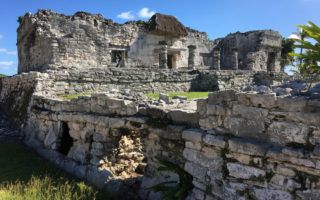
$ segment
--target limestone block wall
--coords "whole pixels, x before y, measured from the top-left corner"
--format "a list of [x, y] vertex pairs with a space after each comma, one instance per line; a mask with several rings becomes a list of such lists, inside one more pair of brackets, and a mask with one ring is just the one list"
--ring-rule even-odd
[[42, 80], [41, 73], [32, 72], [32, 73], [18, 75], [13, 77], [4, 77], [0, 79], [0, 106], [1, 112], [4, 112], [12, 121], [18, 125], [20, 125], [26, 120], [27, 114], [27, 110], [33, 94], [40, 87], [36, 85], [38, 81]]
[[[267, 71], [280, 71], [281, 50], [282, 46], [281, 47], [282, 36], [278, 32], [271, 30], [264, 30], [262, 31], [251, 31], [243, 33], [238, 32], [227, 35], [226, 38], [218, 39], [216, 48], [218, 48], [221, 52], [221, 69], [231, 69], [235, 67], [235, 64], [237, 64], [237, 68], [242, 69], [260, 71], [260, 70]], [[236, 60], [231, 59], [234, 57], [234, 53], [238, 54]]]
[[267, 85], [276, 84], [282, 82], [285, 76], [280, 73], [266, 73], [261, 76], [258, 75], [262, 72], [244, 71], [232, 71], [228, 70], [224, 71], [206, 70], [166, 70], [154, 69], [152, 70], [140, 68], [108, 68], [104, 70], [94, 68], [86, 70], [50, 71], [47, 72], [53, 81], [51, 87], [50, 91], [55, 94], [59, 95], [67, 93], [68, 94], [90, 91], [109, 91], [112, 89], [130, 89], [136, 92], [161, 92], [184, 91], [212, 91], [230, 89], [238, 90], [245, 85], [257, 83]]
[[188, 36], [180, 38], [172, 38], [165, 35], [156, 35], [149, 32], [147, 22], [128, 22], [124, 24], [118, 24], [98, 14], [91, 14], [83, 12], [78, 12], [71, 16], [56, 13], [49, 10], [41, 10], [34, 14], [28, 13], [24, 16], [19, 18], [20, 25], [18, 29], [18, 39], [17, 43], [18, 47], [19, 63], [18, 72], [41, 71], [48, 69], [67, 69], [72, 68], [85, 69], [88, 67], [99, 67], [103, 69], [109, 67], [113, 67], [118, 65], [115, 61], [113, 51], [119, 51], [123, 52], [124, 62], [119, 65], [122, 67], [136, 67], [159, 68], [159, 51], [160, 47], [159, 42], [165, 40], [168, 44], [168, 53], [175, 56], [174, 68], [184, 68], [188, 67], [188, 45], [196, 45], [198, 52], [195, 61], [195, 66], [211, 66], [211, 61], [207, 59], [208, 55], [204, 57], [199, 54], [209, 55], [212, 42], [208, 39], [207, 34], [193, 30], [188, 29]]
[[56, 97], [61, 95], [96, 91], [103, 92], [118, 89], [120, 90], [129, 89], [133, 91], [145, 93], [150, 92], [194, 91], [212, 91], [230, 89], [234, 89], [238, 90], [247, 84], [256, 83], [267, 85], [273, 84], [283, 79], [282, 73], [257, 73], [249, 71], [233, 71], [197, 70], [153, 70], [138, 68], [112, 68], [104, 69], [90, 68], [86, 70], [77, 70], [77, 69], [65, 71], [64, 70], [54, 71], [49, 70], [41, 73], [37, 72], [24, 73], [11, 77], [2, 78], [0, 82], [1, 86], [0, 103], [1, 109], [14, 121], [20, 125], [24, 122], [27, 115], [27, 108], [31, 100], [32, 95], [47, 97]]
[[[77, 177], [84, 179], [102, 188], [119, 192], [124, 191], [129, 200], [130, 194], [139, 195], [146, 199], [153, 199], [160, 195], [154, 193], [148, 188], [153, 185], [164, 181], [177, 179], [177, 175], [169, 172], [158, 173], [159, 159], [170, 161], [183, 167], [185, 161], [182, 155], [184, 144], [181, 135], [186, 126], [161, 123], [156, 120], [151, 120], [149, 116], [142, 116], [137, 112], [143, 112], [136, 102], [114, 98], [101, 94], [90, 97], [82, 97], [73, 101], [46, 99], [42, 97], [34, 97], [31, 110], [25, 130], [25, 142], [50, 161]], [[66, 150], [64, 144], [66, 133], [72, 141]]]
[[186, 141], [184, 156], [187, 161], [184, 168], [194, 176], [194, 187], [192, 199], [210, 199], [214, 197], [224, 199], [319, 199], [320, 173], [318, 152], [319, 144], [320, 100], [309, 100], [304, 97], [294, 97], [280, 98], [272, 94], [235, 93], [234, 91], [222, 91], [213, 93], [205, 100], [198, 100], [198, 111], [200, 115], [199, 125], [201, 129], [183, 132], [183, 137]]
[[[116, 190], [134, 191], [146, 199], [157, 199], [160, 195], [146, 189], [165, 180], [176, 180], [178, 176], [170, 172], [158, 173], [156, 169], [159, 165], [158, 158], [178, 164], [193, 176], [193, 189], [188, 198], [200, 200], [207, 199], [280, 199], [318, 199], [320, 195], [320, 158], [319, 154], [320, 142], [320, 101], [302, 97], [278, 97], [273, 94], [239, 93], [232, 90], [212, 92], [208, 98], [198, 100], [197, 111], [190, 112], [179, 109], [165, 111], [158, 107], [142, 107], [136, 102], [117, 98], [104, 94], [97, 94], [90, 97], [81, 97], [71, 101], [34, 97], [29, 119], [25, 131], [28, 144], [34, 147], [40, 153], [62, 168], [77, 176], [92, 182], [98, 186]], [[63, 156], [61, 147], [66, 127], [73, 142], [69, 150]]]

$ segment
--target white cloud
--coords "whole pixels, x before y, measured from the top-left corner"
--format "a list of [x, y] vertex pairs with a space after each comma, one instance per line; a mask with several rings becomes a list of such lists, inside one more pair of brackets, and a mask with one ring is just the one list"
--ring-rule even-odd
[[296, 34], [292, 33], [294, 34], [292, 34], [287, 38], [292, 39], [300, 39], [300, 37]]
[[155, 11], [150, 11], [149, 8], [145, 8], [147, 7], [143, 8], [138, 12], [138, 16], [142, 18], [148, 18], [152, 17], [155, 13]]
[[17, 55], [17, 51], [7, 51], [6, 53], [9, 55]]
[[13, 65], [15, 63], [12, 61], [0, 61], [0, 68], [3, 69], [7, 69]]
[[0, 53], [4, 53], [8, 55], [17, 55], [17, 52], [15, 51], [8, 51], [8, 50], [4, 48], [0, 48]]
[[123, 19], [127, 20], [131, 20], [135, 19], [135, 17], [132, 13], [132, 11], [126, 11], [128, 12], [123, 12], [117, 15], [117, 17]]
[[2, 37], [4, 36], [0, 34], [0, 39], [4, 38]]

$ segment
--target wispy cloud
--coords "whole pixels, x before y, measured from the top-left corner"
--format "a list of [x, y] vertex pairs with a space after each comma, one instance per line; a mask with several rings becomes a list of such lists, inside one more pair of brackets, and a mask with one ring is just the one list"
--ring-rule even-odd
[[0, 48], [0, 53], [3, 53], [9, 55], [17, 55], [17, 52], [15, 51], [8, 51], [8, 50], [4, 48]]
[[0, 35], [0, 39], [3, 39], [3, 35], [1, 33]]
[[7, 69], [11, 67], [12, 65], [13, 67], [14, 62], [12, 61], [0, 61], [0, 69]]
[[150, 11], [149, 8], [145, 7], [146, 8], [142, 8], [138, 13], [138, 16], [142, 18], [148, 18], [152, 17], [155, 13], [155, 11]]
[[132, 15], [132, 11], [126, 11], [128, 12], [123, 12], [117, 15], [118, 18], [127, 20], [131, 20], [135, 19], [135, 17], [133, 13]]
[[137, 12], [129, 11], [123, 12], [117, 15], [118, 18], [126, 20], [133, 20], [137, 18], [144, 19], [150, 18], [152, 16], [156, 13], [155, 11], [151, 11], [149, 8], [145, 7], [141, 9]]

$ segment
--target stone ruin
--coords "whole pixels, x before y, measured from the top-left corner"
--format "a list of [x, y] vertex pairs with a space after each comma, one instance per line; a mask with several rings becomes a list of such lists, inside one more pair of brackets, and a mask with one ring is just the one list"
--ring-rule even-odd
[[95, 15], [79, 12], [72, 16], [67, 16], [47, 10], [43, 10], [33, 15], [29, 13], [20, 18], [20, 25], [18, 29], [19, 72], [38, 71], [50, 69], [55, 70], [59, 68], [68, 69], [72, 68], [85, 69], [91, 67], [95, 67], [103, 69], [110, 67], [117, 67], [132, 68], [139, 67], [143, 68], [196, 69], [203, 68], [219, 70], [238, 70], [271, 71], [280, 72], [281, 43], [282, 38], [279, 33], [271, 30], [255, 31], [231, 34], [226, 37], [212, 41], [208, 39], [207, 34], [186, 27], [178, 21], [175, 17], [156, 13], [148, 22], [128, 22], [124, 24], [118, 24], [109, 19], [105, 19], [100, 15]]
[[[26, 144], [55, 165], [75, 176], [99, 187], [119, 194], [122, 199], [159, 199], [162, 194], [151, 191], [150, 187], [164, 181], [178, 180], [177, 174], [169, 171], [158, 171], [160, 158], [180, 166], [193, 177], [193, 188], [186, 199], [205, 200], [217, 199], [234, 200], [283, 200], [320, 199], [320, 107], [319, 92], [314, 88], [302, 94], [306, 84], [292, 81], [297, 77], [290, 77], [280, 72], [279, 61], [281, 46], [281, 36], [275, 31], [257, 31], [231, 34], [224, 38], [210, 41], [205, 34], [185, 27], [173, 17], [160, 14], [153, 16], [149, 22], [130, 22], [120, 25], [96, 15], [79, 12], [71, 17], [44, 10], [33, 15], [27, 14], [21, 18], [18, 32], [19, 75], [1, 78], [0, 108], [22, 132]], [[159, 102], [144, 97], [145, 92], [167, 92], [171, 91], [210, 91], [208, 98], [187, 101], [181, 96], [169, 101], [164, 94]], [[71, 100], [63, 97], [67, 94], [83, 94]]]

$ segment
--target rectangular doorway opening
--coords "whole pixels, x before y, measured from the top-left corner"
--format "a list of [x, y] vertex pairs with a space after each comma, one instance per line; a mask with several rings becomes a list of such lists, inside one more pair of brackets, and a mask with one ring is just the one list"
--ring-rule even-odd
[[64, 155], [68, 155], [68, 154], [70, 150], [73, 145], [73, 139], [70, 135], [69, 132], [70, 130], [67, 123], [66, 122], [62, 122], [62, 124], [61, 131], [62, 131], [60, 144], [59, 151], [60, 153]]
[[169, 69], [172, 69], [173, 67], [173, 55], [168, 54], [167, 59], [167, 65]]

